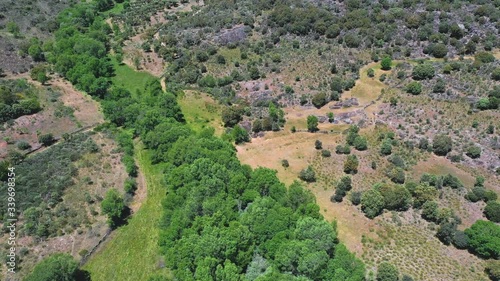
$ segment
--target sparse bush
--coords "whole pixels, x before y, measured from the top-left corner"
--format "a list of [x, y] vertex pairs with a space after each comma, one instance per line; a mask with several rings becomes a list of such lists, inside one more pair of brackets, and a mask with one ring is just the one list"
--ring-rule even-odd
[[329, 157], [331, 156], [331, 152], [328, 150], [322, 150], [321, 153], [322, 157]]
[[315, 149], [319, 150], [322, 149], [322, 142], [320, 140], [316, 140], [315, 143]]
[[43, 134], [38, 136], [38, 142], [45, 146], [50, 146], [55, 140], [52, 134], [50, 133], [46, 134]]
[[382, 262], [378, 267], [376, 280], [379, 281], [398, 281], [399, 279], [399, 272], [397, 268], [393, 265], [387, 262]]
[[352, 193], [351, 191], [350, 197], [351, 203], [356, 206], [360, 204], [361, 202], [362, 193], [358, 191], [353, 191]]

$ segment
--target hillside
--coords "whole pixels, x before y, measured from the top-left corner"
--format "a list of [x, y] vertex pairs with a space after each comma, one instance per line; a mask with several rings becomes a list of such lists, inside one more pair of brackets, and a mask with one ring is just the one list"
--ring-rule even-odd
[[[498, 280], [500, 269], [500, 138], [500, 100], [499, 1], [320, 1], [298, 0], [268, 1], [177, 0], [125, 1], [99, 0], [77, 3], [37, 2], [28, 14], [22, 1], [0, 17], [0, 35], [10, 47], [10, 57], [0, 62], [5, 79], [0, 80], [2, 120], [1, 169], [13, 166], [22, 173], [53, 158], [40, 176], [27, 180], [19, 178], [20, 253], [21, 274], [7, 277], [19, 280], [53, 280], [63, 263], [74, 280], [360, 280]], [[58, 167], [63, 172], [57, 182], [46, 175]], [[54, 241], [72, 239], [73, 246], [56, 248]], [[9, 179], [3, 175], [1, 188], [7, 190]], [[45, 218], [48, 224], [33, 223], [34, 218]]]

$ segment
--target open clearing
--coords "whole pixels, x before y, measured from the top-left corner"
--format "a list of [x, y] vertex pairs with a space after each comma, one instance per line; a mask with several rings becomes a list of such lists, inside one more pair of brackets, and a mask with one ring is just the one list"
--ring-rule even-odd
[[161, 202], [165, 195], [165, 190], [161, 184], [162, 175], [161, 167], [151, 165], [150, 153], [144, 149], [140, 143], [136, 143], [136, 148], [135, 152], [139, 168], [144, 175], [147, 187], [147, 197], [140, 208], [129, 220], [127, 225], [121, 227], [114, 232], [104, 246], [97, 253], [93, 255], [84, 268], [90, 272], [94, 281], [123, 280], [146, 280], [153, 274], [158, 274], [169, 276], [169, 271], [165, 268], [161, 268], [162, 261], [158, 241], [159, 234], [158, 225], [162, 211]]

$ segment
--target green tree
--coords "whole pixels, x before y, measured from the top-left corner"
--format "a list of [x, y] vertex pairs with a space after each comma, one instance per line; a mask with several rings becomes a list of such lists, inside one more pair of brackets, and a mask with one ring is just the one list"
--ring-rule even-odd
[[46, 258], [36, 265], [31, 273], [23, 280], [28, 281], [87, 281], [91, 280], [89, 273], [78, 269], [78, 263], [68, 254], [54, 254]]
[[438, 208], [438, 204], [434, 201], [426, 201], [422, 206], [422, 218], [424, 218], [426, 220], [436, 222], [438, 218], [439, 212]]
[[398, 281], [399, 279], [399, 272], [397, 268], [393, 265], [387, 262], [382, 262], [378, 267], [376, 280], [379, 281]]
[[377, 216], [381, 213], [385, 205], [384, 198], [380, 193], [380, 192], [374, 189], [369, 189], [371, 190], [366, 191], [362, 194], [361, 201], [361, 206], [362, 210], [368, 218], [372, 219]]
[[384, 57], [381, 61], [381, 69], [384, 70], [389, 70], [391, 69], [392, 59], [388, 56]]
[[231, 133], [233, 138], [234, 139], [236, 144], [240, 144], [245, 142], [249, 142], [250, 141], [250, 137], [247, 131], [243, 128], [238, 125], [236, 125], [233, 129]]
[[125, 218], [126, 214], [126, 207], [123, 199], [119, 193], [116, 189], [110, 189], [106, 194], [105, 198], [101, 203], [102, 212], [108, 216], [108, 224], [114, 228], [122, 224]]
[[423, 63], [418, 65], [414, 67], [412, 74], [412, 78], [415, 80], [422, 80], [429, 79], [433, 78], [435, 74], [435, 70], [433, 66], [431, 64], [427, 63]]
[[446, 156], [452, 149], [452, 142], [451, 138], [447, 135], [441, 134], [434, 136], [433, 143], [433, 150], [436, 155], [441, 156]]
[[316, 140], [315, 143], [315, 149], [319, 150], [322, 149], [322, 142], [320, 140]]
[[484, 210], [484, 214], [488, 220], [489, 220], [493, 222], [500, 223], [500, 202], [494, 201], [489, 201], [486, 206]]
[[490, 221], [478, 220], [469, 228], [465, 230], [465, 232], [469, 239], [469, 246], [472, 251], [485, 258], [489, 258], [500, 259], [500, 226]]
[[315, 132], [319, 130], [318, 127], [318, 119], [317, 117], [313, 115], [309, 115], [307, 118], [307, 128], [309, 132]]

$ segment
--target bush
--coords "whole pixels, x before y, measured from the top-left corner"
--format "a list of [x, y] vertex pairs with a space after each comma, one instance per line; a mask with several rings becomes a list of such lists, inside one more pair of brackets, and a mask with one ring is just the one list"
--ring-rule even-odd
[[465, 230], [465, 233], [469, 239], [469, 249], [477, 254], [482, 257], [489, 258], [500, 259], [500, 226], [492, 222], [488, 221], [478, 220], [469, 228]]
[[124, 188], [125, 192], [130, 194], [134, 194], [137, 188], [137, 184], [135, 179], [133, 178], [127, 178], [124, 183]]
[[362, 151], [366, 150], [367, 148], [367, 141], [365, 137], [362, 137], [358, 135], [355, 139], [354, 142], [354, 146], [357, 150]]
[[449, 222], [445, 222], [441, 223], [436, 234], [436, 237], [442, 242], [446, 245], [450, 245], [453, 242], [454, 236], [457, 230], [456, 229], [456, 224]]
[[318, 127], [318, 119], [317, 117], [313, 115], [309, 115], [307, 118], [307, 128], [309, 132], [315, 132], [319, 130]]
[[399, 279], [399, 272], [397, 268], [393, 265], [387, 262], [382, 262], [379, 266], [378, 268], [376, 280], [379, 281], [398, 281]]
[[353, 191], [352, 193], [351, 191], [350, 197], [351, 203], [356, 206], [360, 204], [361, 203], [362, 193], [358, 191]]
[[444, 186], [448, 186], [454, 189], [461, 188], [463, 187], [463, 183], [456, 177], [450, 174], [447, 174], [447, 175], [443, 177], [443, 181], [442, 184]]
[[126, 207], [123, 198], [121, 197], [116, 189], [110, 189], [106, 194], [105, 199], [101, 202], [101, 206], [102, 212], [108, 216], [108, 224], [113, 228], [115, 228], [123, 223], [126, 215]]
[[299, 173], [299, 178], [304, 181], [309, 182], [315, 182], [316, 180], [316, 176], [314, 171], [312, 167], [313, 166], [309, 166], [305, 169], [301, 170], [300, 175]]
[[492, 72], [491, 77], [491, 79], [496, 81], [500, 81], [500, 67], [495, 68]]
[[405, 182], [405, 174], [403, 169], [399, 167], [395, 167], [389, 171], [388, 176], [391, 180], [392, 182], [401, 184]]
[[474, 56], [475, 60], [481, 63], [490, 63], [495, 61], [495, 58], [491, 53], [487, 52], [479, 52]]
[[453, 245], [459, 249], [464, 249], [468, 248], [469, 244], [469, 240], [465, 232], [457, 230], [454, 235], [453, 242], [452, 240]]
[[58, 253], [59, 254], [54, 254], [46, 258], [36, 265], [31, 273], [23, 280], [28, 281], [55, 281], [59, 280], [76, 281], [90, 281], [91, 279], [89, 273], [78, 268], [78, 264], [71, 255]]
[[31, 148], [31, 145], [27, 142], [22, 140], [17, 143], [17, 148], [21, 150], [26, 150]]
[[488, 220], [489, 220], [493, 222], [500, 223], [500, 202], [494, 201], [489, 201], [486, 206], [484, 210], [484, 214]]
[[341, 145], [337, 145], [336, 148], [336, 154], [350, 154], [350, 146], [347, 144], [343, 146]]
[[369, 77], [374, 77], [375, 75], [375, 73], [373, 69], [371, 68], [370, 67], [367, 71], [368, 78]]
[[426, 201], [422, 206], [422, 218], [423, 218], [428, 221], [437, 222], [439, 214], [438, 204], [434, 201]]
[[386, 183], [379, 183], [374, 186], [374, 189], [378, 191], [382, 195], [384, 199], [384, 208], [389, 210], [402, 211], [406, 210], [410, 207], [412, 202], [412, 198], [410, 193], [404, 186]]
[[390, 139], [384, 139], [384, 140], [381, 145], [380, 152], [383, 156], [390, 155], [392, 152], [392, 143]]
[[381, 69], [384, 70], [389, 70], [391, 69], [392, 59], [389, 57], [388, 56], [384, 57], [381, 61]]
[[481, 148], [477, 146], [473, 145], [467, 148], [466, 153], [467, 156], [473, 159], [479, 158], [481, 155]]
[[492, 281], [500, 281], [500, 261], [496, 261], [492, 260], [487, 262], [485, 270], [489, 277]]
[[433, 140], [433, 150], [436, 155], [441, 156], [446, 156], [452, 149], [452, 141], [450, 137], [446, 135], [442, 134], [438, 134]]
[[49, 134], [43, 134], [38, 136], [38, 142], [45, 146], [50, 146], [55, 140], [52, 134], [48, 133]]
[[326, 93], [322, 92], [317, 94], [312, 98], [312, 103], [315, 107], [319, 109], [320, 108], [324, 106], [324, 105], [328, 103], [328, 101]]
[[420, 64], [414, 67], [412, 74], [412, 78], [415, 80], [421, 80], [430, 79], [434, 77], [435, 73], [434, 67], [430, 64], [426, 63], [422, 64]]
[[358, 170], [359, 161], [356, 155], [348, 155], [346, 160], [344, 164], [344, 172], [348, 174], [355, 174], [359, 171]]
[[236, 144], [240, 144], [243, 143], [248, 142], [250, 141], [250, 137], [248, 133], [245, 129], [238, 125], [236, 125], [231, 132], [231, 134]]
[[422, 87], [421, 83], [414, 81], [410, 83], [405, 87], [405, 91], [413, 95], [419, 95], [422, 91]]
[[284, 168], [288, 168], [289, 166], [289, 161], [285, 159], [283, 159], [282, 161], [281, 159], [281, 164]]
[[433, 44], [430, 46], [429, 47], [429, 53], [435, 57], [438, 58], [442, 58], [446, 56], [448, 52], [448, 50], [447, 46], [441, 43], [436, 43], [438, 44]]
[[380, 193], [380, 192], [374, 189], [370, 189], [362, 194], [361, 201], [361, 207], [366, 216], [367, 217], [372, 219], [377, 216], [381, 213], [383, 209], [385, 204], [384, 202], [384, 198]]
[[322, 149], [322, 142], [320, 140], [316, 140], [315, 143], [315, 149], [320, 150], [318, 149]]
[[322, 157], [329, 157], [331, 156], [331, 152], [328, 150], [322, 150], [321, 153]]

